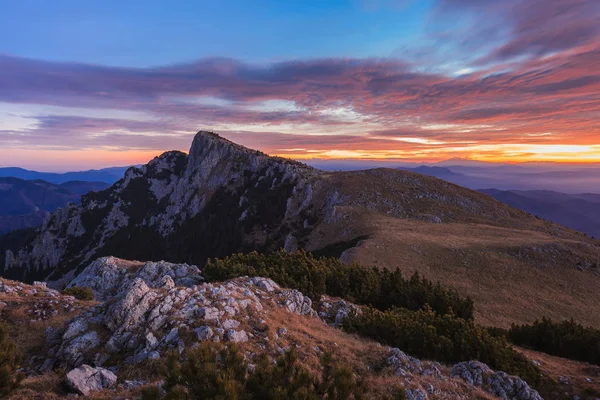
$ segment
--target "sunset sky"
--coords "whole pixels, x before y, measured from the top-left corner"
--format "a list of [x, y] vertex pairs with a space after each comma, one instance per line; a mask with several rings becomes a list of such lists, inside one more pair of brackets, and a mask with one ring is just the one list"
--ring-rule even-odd
[[162, 1], [0, 0], [0, 166], [15, 166], [48, 171], [59, 171], [141, 163], [168, 149], [188, 150], [195, 131], [212, 130], [241, 144], [278, 155], [296, 158], [356, 158], [430, 162], [455, 157], [494, 161], [557, 161], [600, 162], [600, 0], [499, 0], [199, 1]]

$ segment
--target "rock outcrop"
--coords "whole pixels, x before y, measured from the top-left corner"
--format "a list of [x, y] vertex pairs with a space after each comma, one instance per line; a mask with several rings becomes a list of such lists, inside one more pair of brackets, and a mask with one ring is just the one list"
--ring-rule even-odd
[[462, 379], [471, 385], [482, 388], [486, 391], [502, 399], [515, 400], [543, 400], [541, 396], [524, 381], [518, 377], [511, 376], [501, 371], [497, 372], [492, 370], [486, 365], [477, 361], [461, 362], [453, 366], [450, 375], [452, 377]]
[[84, 396], [89, 396], [91, 392], [97, 391], [114, 387], [117, 381], [117, 376], [112, 372], [106, 369], [100, 368], [93, 368], [87, 365], [71, 370], [66, 376], [67, 384], [76, 392]]
[[[492, 395], [507, 400], [543, 400], [541, 396], [524, 381], [518, 377], [508, 375], [504, 372], [497, 372], [492, 370], [486, 365], [476, 361], [462, 362], [453, 366], [448, 374], [444, 372], [445, 368], [439, 363], [420, 360], [409, 356], [397, 348], [392, 348], [386, 363], [396, 370], [394, 375], [410, 379], [416, 376], [429, 378], [428, 383], [421, 388], [414, 388], [407, 390], [407, 398], [416, 399], [429, 399], [428, 395], [436, 394], [441, 395], [444, 391], [436, 387], [435, 382], [443, 382], [453, 379], [461, 379], [469, 385], [479, 388]], [[445, 390], [445, 395], [460, 397], [459, 393], [449, 393]]]
[[178, 286], [191, 287], [203, 281], [200, 271], [196, 266], [184, 264], [173, 264], [162, 261], [142, 263], [123, 260], [115, 257], [104, 257], [94, 261], [74, 279], [66, 287], [78, 286], [91, 288], [94, 293], [96, 300], [106, 300], [118, 293], [122, 293], [134, 280], [139, 279], [145, 282], [150, 287], [166, 287], [171, 288]]
[[[79, 302], [69, 296], [64, 296], [40, 282], [30, 285], [0, 279], [0, 310], [51, 299], [61, 308], [67, 304], [74, 304], [64, 309], [72, 316], [59, 326], [46, 328], [46, 356], [37, 355], [26, 361], [24, 371], [31, 376], [55, 370], [68, 370], [66, 381], [73, 391], [86, 396], [95, 391], [111, 396], [120, 390], [134, 390], [145, 384], [160, 385], [149, 377], [139, 376], [136, 381], [122, 381], [125, 376], [119, 376], [124, 367], [162, 358], [169, 353], [181, 354], [204, 343], [228, 342], [238, 344], [251, 369], [262, 354], [273, 360], [293, 347], [301, 354], [303, 362], [308, 359], [318, 360], [324, 352], [363, 340], [353, 335], [346, 335], [337, 328], [347, 315], [361, 313], [360, 307], [347, 301], [324, 296], [315, 304], [299, 291], [283, 288], [270, 279], [242, 277], [219, 283], [204, 283], [200, 270], [194, 266], [161, 262], [133, 262], [111, 257], [105, 257], [94, 261], [68, 285], [92, 288], [100, 302]], [[477, 398], [488, 399], [487, 394], [513, 400], [539, 400], [539, 395], [517, 377], [493, 371], [483, 364], [472, 362], [458, 364], [451, 368], [436, 362], [418, 360], [397, 349], [393, 349], [371, 342], [368, 354], [373, 363], [365, 368], [371, 374], [383, 374], [404, 388], [408, 399]], [[57, 316], [58, 321], [64, 321], [64, 316]]]
[[[95, 261], [74, 280], [78, 285], [92, 288], [100, 299], [106, 300], [103, 304], [93, 307], [72, 320], [59, 332], [49, 332], [48, 339], [49, 350], [47, 365], [71, 368], [86, 364], [103, 367], [113, 356], [125, 357], [125, 363], [136, 363], [148, 359], [158, 358], [171, 348], [180, 351], [196, 343], [208, 340], [214, 341], [245, 342], [254, 335], [261, 335], [260, 331], [253, 328], [261, 325], [260, 314], [266, 312], [263, 304], [268, 303], [296, 314], [316, 316], [311, 300], [296, 290], [283, 289], [271, 280], [262, 278], [239, 278], [223, 284], [191, 284], [201, 280], [198, 269], [192, 266], [163, 263], [133, 263], [113, 258], [104, 258]], [[157, 271], [161, 273], [163, 278], [158, 278]]]

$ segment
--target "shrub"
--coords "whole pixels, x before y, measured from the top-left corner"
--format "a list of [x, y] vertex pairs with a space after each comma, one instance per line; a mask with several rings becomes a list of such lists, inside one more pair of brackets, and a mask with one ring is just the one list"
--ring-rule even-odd
[[17, 354], [14, 342], [9, 338], [7, 325], [3, 321], [0, 325], [0, 395], [6, 395], [16, 388], [21, 379], [20, 374], [15, 373], [19, 367], [20, 358]]
[[343, 321], [344, 330], [362, 335], [398, 348], [414, 356], [449, 363], [454, 363], [471, 360], [478, 360], [487, 364], [494, 369], [517, 375], [534, 385], [539, 381], [539, 370], [522, 355], [513, 350], [504, 338], [492, 335], [484, 328], [450, 314], [438, 315], [430, 309], [414, 311], [403, 309], [388, 310], [384, 312], [370, 308], [364, 308], [362, 316], [351, 316]]
[[73, 286], [73, 287], [62, 290], [62, 294], [72, 296], [79, 300], [86, 300], [84, 301], [94, 300], [94, 294], [92, 290], [90, 288], [86, 287], [81, 287]]
[[[172, 352], [166, 359], [162, 372], [167, 400], [204, 399], [277, 400], [292, 399], [315, 400], [324, 398], [333, 399], [362, 399], [363, 393], [362, 386], [349, 369], [336, 366], [328, 354], [321, 359], [321, 376], [319, 377], [311, 373], [299, 364], [295, 351], [289, 351], [279, 357], [274, 366], [265, 355], [261, 355], [251, 370], [236, 346], [220, 346], [210, 343], [204, 343], [195, 350], [189, 351], [184, 362], [180, 363], [178, 354]], [[156, 399], [156, 391], [147, 390], [145, 400]]]
[[593, 364], [600, 365], [600, 330], [590, 327], [585, 327], [577, 323], [573, 320], [565, 320], [561, 322], [554, 322], [550, 319], [544, 318], [541, 320], [536, 320], [532, 325], [515, 325], [514, 323], [508, 332], [508, 337], [510, 341], [517, 345], [529, 348], [546, 353], [570, 359], [588, 362]]
[[418, 310], [427, 304], [438, 314], [451, 314], [469, 320], [473, 318], [473, 303], [471, 299], [460, 296], [456, 291], [442, 287], [439, 283], [435, 284], [415, 274], [409, 279], [404, 279], [399, 270], [392, 271], [365, 267], [358, 264], [346, 265], [336, 258], [322, 258], [318, 259], [303, 251], [289, 253], [283, 250], [262, 256], [255, 252], [247, 254], [236, 254], [224, 259], [209, 260], [202, 270], [204, 275], [209, 281], [226, 280], [245, 275], [269, 277], [282, 286], [299, 290], [314, 300], [318, 300], [322, 294], [344, 298], [355, 303], [369, 305], [381, 310], [385, 310], [396, 307]]

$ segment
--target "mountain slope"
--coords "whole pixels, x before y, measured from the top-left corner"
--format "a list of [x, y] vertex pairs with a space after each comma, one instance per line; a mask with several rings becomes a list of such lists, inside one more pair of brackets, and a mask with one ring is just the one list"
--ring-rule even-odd
[[494, 189], [481, 190], [481, 191], [510, 206], [521, 209], [525, 211], [540, 217], [560, 224], [582, 232], [600, 239], [600, 195], [596, 194], [568, 194], [550, 191], [506, 191]]
[[0, 233], [4, 233], [12, 230], [40, 225], [46, 213], [64, 206], [69, 202], [78, 203], [81, 195], [93, 190], [105, 189], [109, 185], [101, 182], [69, 182], [59, 185], [55, 185], [41, 180], [27, 181], [15, 178], [0, 178]]
[[[388, 169], [334, 173], [320, 171], [296, 162], [273, 157], [239, 146], [211, 133], [201, 132], [195, 136], [189, 155], [179, 152], [167, 152], [143, 167], [129, 169], [124, 178], [107, 190], [83, 196], [81, 206], [69, 206], [52, 214], [36, 234], [23, 232], [31, 237], [14, 235], [0, 240], [0, 252], [7, 255], [0, 259], [0, 268], [5, 276], [24, 280], [45, 279], [60, 285], [97, 257], [111, 255], [128, 259], [146, 260], [159, 259], [203, 265], [207, 258], [225, 256], [235, 252], [304, 248], [317, 254], [340, 256], [343, 260], [387, 267], [399, 267], [406, 272], [419, 271], [429, 279], [440, 280], [475, 298], [479, 322], [505, 326], [513, 322], [527, 322], [543, 315], [560, 318], [573, 316], [580, 321], [598, 326], [600, 319], [596, 312], [600, 300], [595, 295], [600, 276], [591, 266], [600, 259], [599, 242], [505, 205], [484, 194], [472, 191], [435, 178], [410, 172]], [[576, 265], [585, 265], [584, 271], [577, 270]]]

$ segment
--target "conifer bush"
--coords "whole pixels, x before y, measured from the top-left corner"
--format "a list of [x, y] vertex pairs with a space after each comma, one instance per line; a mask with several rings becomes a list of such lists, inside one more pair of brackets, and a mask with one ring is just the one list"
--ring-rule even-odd
[[65, 289], [62, 292], [63, 295], [67, 295], [72, 296], [79, 300], [89, 301], [94, 299], [94, 294], [91, 288], [85, 287], [81, 287], [73, 286], [73, 287]]
[[473, 319], [473, 303], [470, 298], [459, 295], [456, 291], [442, 287], [439, 283], [434, 283], [415, 274], [409, 279], [405, 279], [399, 270], [392, 271], [384, 269], [370, 268], [357, 264], [347, 265], [336, 258], [316, 258], [302, 250], [291, 253], [282, 250], [270, 254], [262, 255], [255, 252], [247, 254], [236, 254], [223, 259], [209, 260], [203, 269], [203, 275], [210, 281], [226, 280], [242, 276], [258, 276], [270, 278], [283, 287], [297, 289], [314, 300], [318, 300], [322, 294], [343, 298], [354, 303], [372, 306], [380, 310], [386, 310], [395, 307], [400, 307], [416, 311], [427, 304], [438, 314], [450, 314], [468, 320]]
[[0, 396], [6, 395], [16, 388], [22, 377], [16, 372], [19, 367], [20, 358], [16, 352], [15, 343], [8, 337], [8, 328], [5, 322], [0, 322]]
[[[162, 369], [164, 381], [163, 387], [166, 392], [166, 400], [208, 399], [277, 400], [291, 399], [316, 400], [325, 398], [333, 400], [352, 399], [363, 399], [364, 389], [360, 381], [356, 379], [350, 369], [337, 366], [329, 355], [324, 355], [321, 361], [321, 376], [315, 375], [300, 365], [296, 352], [292, 350], [285, 353], [277, 359], [275, 364], [271, 363], [267, 356], [261, 355], [252, 368], [248, 368], [248, 364], [236, 346], [226, 346], [205, 342], [197, 348], [186, 353], [185, 361], [181, 362], [178, 354], [173, 353], [168, 356]], [[150, 388], [144, 392], [143, 400], [154, 400], [158, 394], [156, 390]]]
[[384, 312], [364, 306], [362, 315], [352, 315], [343, 320], [343, 327], [346, 331], [364, 336], [400, 349], [413, 356], [448, 363], [457, 363], [462, 361], [479, 360], [494, 369], [517, 375], [533, 385], [539, 381], [540, 375], [538, 370], [526, 357], [515, 351], [503, 337], [490, 334], [487, 329], [450, 314], [438, 315], [431, 308], [415, 311], [404, 309], [392, 309]]
[[507, 334], [508, 339], [515, 344], [521, 346], [553, 355], [580, 361], [588, 362], [592, 364], [600, 365], [600, 330], [590, 327], [585, 327], [577, 323], [573, 320], [566, 320], [559, 322], [555, 322], [547, 318], [543, 318], [540, 320], [536, 320], [532, 325], [519, 325], [513, 324]]

